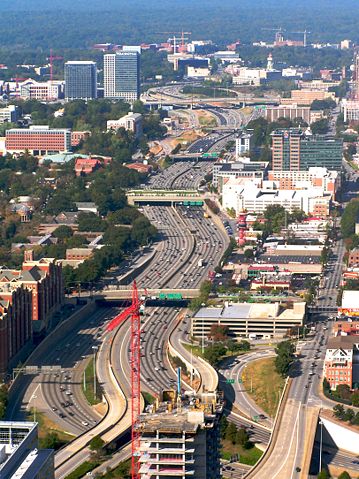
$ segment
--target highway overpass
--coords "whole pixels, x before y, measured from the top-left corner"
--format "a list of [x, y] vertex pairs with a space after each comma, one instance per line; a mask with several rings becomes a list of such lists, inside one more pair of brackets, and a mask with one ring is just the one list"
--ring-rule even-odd
[[[138, 291], [140, 296], [145, 296], [148, 298], [160, 298], [160, 295], [181, 295], [181, 299], [190, 299], [195, 298], [199, 296], [200, 292], [199, 288], [189, 289], [140, 289], [139, 287]], [[98, 300], [104, 299], [107, 300], [112, 300], [131, 299], [132, 291], [131, 286], [124, 285], [113, 289], [100, 291], [95, 293], [94, 297]], [[168, 298], [169, 302], [172, 299]]]
[[203, 203], [203, 200], [201, 196], [195, 189], [187, 190], [152, 190], [148, 189], [146, 190], [131, 190], [127, 191], [126, 195], [129, 205], [135, 205], [156, 203], [168, 203], [172, 204], [176, 203], [193, 202], [198, 202], [200, 207]]
[[223, 104], [227, 105], [229, 104], [238, 105], [242, 104], [249, 105], [277, 105], [281, 102], [279, 98], [275, 98], [271, 99], [258, 97], [259, 98], [237, 97], [226, 97], [204, 98], [173, 98], [151, 99], [147, 99], [143, 100], [144, 104], [151, 107], [168, 106], [175, 106], [177, 105], [182, 107], [186, 106], [186, 107], [206, 105], [211, 105], [218, 106], [218, 104]]

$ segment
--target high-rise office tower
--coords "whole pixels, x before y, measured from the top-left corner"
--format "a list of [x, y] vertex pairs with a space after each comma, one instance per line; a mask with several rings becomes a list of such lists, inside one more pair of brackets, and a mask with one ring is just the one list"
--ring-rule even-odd
[[65, 63], [65, 100], [71, 100], [82, 99], [87, 100], [97, 98], [97, 67], [96, 62], [90, 61], [69, 61]]
[[338, 171], [341, 169], [343, 153], [343, 140], [330, 137], [320, 136], [316, 136], [305, 134], [302, 130], [293, 128], [294, 129], [277, 130], [272, 133], [272, 169], [275, 171], [301, 171], [306, 170], [311, 167], [319, 166]]
[[136, 51], [122, 51], [115, 54], [106, 54], [104, 57], [104, 94], [105, 98], [121, 98], [128, 102], [132, 102], [140, 98], [140, 54]]

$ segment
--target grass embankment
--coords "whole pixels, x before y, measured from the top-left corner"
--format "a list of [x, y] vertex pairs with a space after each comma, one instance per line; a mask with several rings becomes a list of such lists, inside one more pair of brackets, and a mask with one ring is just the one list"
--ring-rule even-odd
[[82, 389], [85, 396], [87, 400], [90, 405], [96, 405], [101, 402], [102, 391], [101, 390], [101, 386], [96, 377], [96, 395], [95, 397], [94, 382], [94, 377], [95, 373], [94, 368], [93, 359], [91, 358], [88, 363], [85, 370], [85, 388], [82, 382]]
[[101, 464], [101, 462], [99, 461], [86, 461], [76, 468], [73, 472], [68, 475], [67, 475], [65, 479], [78, 479], [82, 478], [87, 475], [87, 473], [93, 470]]
[[259, 459], [262, 456], [263, 452], [259, 449], [254, 446], [248, 449], [247, 449], [242, 446], [238, 444], [233, 445], [229, 440], [222, 440], [222, 446], [221, 457], [226, 460], [230, 460], [235, 455], [239, 455], [238, 462], [249, 465], [253, 466]]
[[144, 399], [146, 407], [148, 405], [154, 404], [156, 400], [156, 398], [152, 395], [149, 393], [145, 391], [141, 391], [141, 393]]
[[59, 427], [59, 425], [47, 417], [44, 413], [36, 411], [32, 408], [28, 413], [27, 418], [30, 422], [35, 420], [38, 424], [38, 431], [39, 443], [40, 447], [49, 447], [50, 436], [56, 434], [56, 439], [51, 445], [57, 449], [73, 440], [75, 436], [64, 431]]
[[242, 376], [243, 383], [247, 393], [251, 396], [258, 406], [264, 410], [270, 417], [274, 417], [276, 413], [280, 396], [284, 386], [285, 380], [276, 372], [274, 364], [275, 358], [265, 358], [251, 363], [247, 366]]

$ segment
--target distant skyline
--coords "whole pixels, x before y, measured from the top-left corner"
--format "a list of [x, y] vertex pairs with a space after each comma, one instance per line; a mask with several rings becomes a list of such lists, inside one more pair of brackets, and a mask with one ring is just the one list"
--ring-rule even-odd
[[166, 39], [164, 35], [160, 35], [156, 32], [186, 29], [192, 32], [192, 38], [210, 38], [219, 43], [225, 43], [239, 39], [245, 42], [272, 39], [272, 32], [261, 28], [272, 28], [280, 26], [287, 29], [288, 36], [299, 35], [290, 32], [306, 29], [310, 31], [309, 41], [337, 41], [348, 37], [359, 43], [359, 3], [355, 0], [299, 0], [295, 3], [289, 0], [200, 0], [133, 0], [129, 1], [119, 0], [29, 0], [3, 0], [0, 22], [0, 45], [9, 45], [30, 48], [72, 48], [85, 48], [98, 41], [109, 41], [120, 43], [160, 42]]

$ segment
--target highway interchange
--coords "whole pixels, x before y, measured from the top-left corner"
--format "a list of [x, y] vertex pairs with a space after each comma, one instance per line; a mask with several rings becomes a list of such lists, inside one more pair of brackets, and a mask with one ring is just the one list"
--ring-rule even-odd
[[[38, 356], [34, 355], [30, 363], [38, 366], [55, 365], [61, 367], [57, 372], [22, 378], [24, 393], [13, 403], [9, 414], [12, 419], [24, 417], [25, 410], [31, 408], [43, 412], [62, 429], [76, 436], [83, 437], [88, 430], [93, 437], [97, 430], [103, 431], [103, 437], [111, 440], [130, 425], [126, 398], [130, 397], [129, 328], [123, 325], [121, 334], [109, 336], [106, 332], [106, 325], [119, 311], [118, 307], [97, 309], [86, 318], [59, 342], [44, 341], [45, 347]], [[140, 287], [155, 288], [197, 288], [219, 262], [228, 242], [228, 237], [223, 227], [209, 218], [204, 218], [202, 207], [168, 206], [156, 206], [142, 205], [143, 212], [159, 230], [160, 241], [152, 247], [153, 254], [148, 266], [136, 278]], [[299, 421], [299, 411], [324, 404], [318, 393], [326, 341], [330, 332], [319, 322], [315, 338], [304, 345], [301, 352], [302, 357], [290, 389], [289, 404], [282, 422], [288, 425], [280, 429], [275, 449], [256, 477], [282, 477], [284, 466], [289, 477], [296, 477], [295, 467], [301, 462], [304, 453], [305, 421]], [[170, 340], [183, 355], [190, 354], [183, 346], [189, 326], [186, 316], [179, 322], [179, 312], [171, 308], [148, 307], [145, 311], [142, 328], [141, 377], [143, 390], [157, 396], [163, 388], [174, 387], [175, 374], [168, 360], [167, 345]], [[98, 349], [98, 357], [105, 358], [101, 363], [109, 363], [123, 396], [113, 418], [115, 429], [111, 432], [101, 424], [101, 414], [88, 404], [82, 393], [82, 383], [84, 367]], [[268, 444], [271, 433], [271, 421], [265, 418], [259, 425], [251, 420], [254, 412], [258, 415], [263, 413], [248, 398], [244, 390], [227, 386], [227, 396], [232, 398], [234, 407], [230, 412], [230, 420], [249, 429], [253, 441]], [[148, 186], [152, 188], [167, 188], [198, 187], [202, 178], [210, 169], [210, 162], [200, 163], [201, 169], [195, 168], [192, 163], [175, 164], [167, 170], [168, 174], [154, 176]], [[328, 279], [325, 285], [323, 307], [334, 306], [344, 250], [339, 240], [327, 270]], [[78, 451], [72, 446], [57, 453], [57, 478], [62, 479], [78, 464], [90, 455], [85, 440]], [[235, 365], [220, 371], [220, 384], [226, 392], [225, 377], [239, 377], [246, 362], [272, 353], [266, 350], [250, 354]], [[199, 358], [192, 358], [195, 370], [199, 372], [202, 383], [210, 389], [217, 382], [217, 376]], [[100, 381], [113, 396], [118, 393], [106, 376], [109, 372], [97, 370]], [[212, 148], [219, 141], [217, 136], [204, 141], [200, 140], [194, 147], [195, 151]], [[332, 464], [350, 465], [352, 458], [340, 453], [331, 455]], [[249, 469], [235, 464], [230, 477], [240, 477]], [[118, 271], [112, 282], [117, 283], [124, 271]], [[293, 431], [288, 448], [288, 429]], [[136, 261], [132, 261], [126, 271], [136, 266]], [[118, 461], [128, 455], [128, 449], [125, 455], [120, 453]], [[282, 459], [285, 452], [287, 459], [285, 467]], [[203, 267], [198, 266], [199, 259], [203, 260]], [[70, 450], [70, 461], [66, 458]]]

